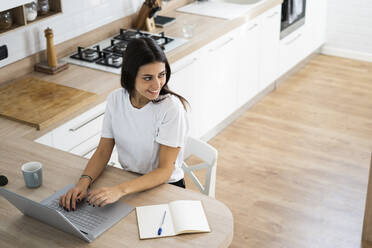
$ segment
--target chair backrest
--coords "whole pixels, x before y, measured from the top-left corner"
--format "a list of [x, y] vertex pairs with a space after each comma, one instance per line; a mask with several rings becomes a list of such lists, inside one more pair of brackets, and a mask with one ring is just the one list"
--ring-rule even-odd
[[[200, 191], [202, 193], [211, 197], [215, 197], [216, 170], [218, 153], [216, 149], [207, 143], [201, 140], [192, 137], [188, 137], [184, 152], [184, 159], [192, 155], [193, 155], [203, 160], [205, 162], [200, 164], [188, 166], [184, 161], [182, 167], [184, 171], [192, 180]], [[206, 176], [204, 186], [203, 185], [194, 173], [194, 171], [203, 169], [206, 169]]]

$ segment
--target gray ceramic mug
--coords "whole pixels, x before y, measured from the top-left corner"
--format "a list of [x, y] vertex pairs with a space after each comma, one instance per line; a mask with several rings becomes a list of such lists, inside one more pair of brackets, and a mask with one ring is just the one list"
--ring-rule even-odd
[[32, 161], [34, 162], [29, 162], [22, 165], [22, 171], [24, 178], [26, 186], [30, 188], [34, 188], [39, 187], [42, 183], [42, 165], [40, 162]]

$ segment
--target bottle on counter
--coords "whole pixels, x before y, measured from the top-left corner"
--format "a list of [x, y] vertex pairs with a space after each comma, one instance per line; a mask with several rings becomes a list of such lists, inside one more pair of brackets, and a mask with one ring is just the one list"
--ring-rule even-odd
[[36, 19], [37, 15], [37, 4], [36, 0], [30, 3], [25, 5], [25, 12], [27, 20], [28, 21], [34, 21]]

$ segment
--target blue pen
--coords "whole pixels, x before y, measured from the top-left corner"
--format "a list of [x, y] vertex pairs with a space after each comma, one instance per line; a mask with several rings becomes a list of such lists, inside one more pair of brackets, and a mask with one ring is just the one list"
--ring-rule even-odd
[[162, 226], [163, 226], [166, 214], [166, 210], [165, 209], [161, 224], [158, 230], [158, 235], [160, 236], [162, 232]]

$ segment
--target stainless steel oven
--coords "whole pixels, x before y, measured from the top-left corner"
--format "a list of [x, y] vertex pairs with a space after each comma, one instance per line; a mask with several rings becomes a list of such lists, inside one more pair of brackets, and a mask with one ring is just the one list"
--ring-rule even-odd
[[306, 4], [306, 0], [284, 0], [282, 4], [281, 28], [281, 32], [280, 37], [282, 39], [294, 31], [305, 23]]

